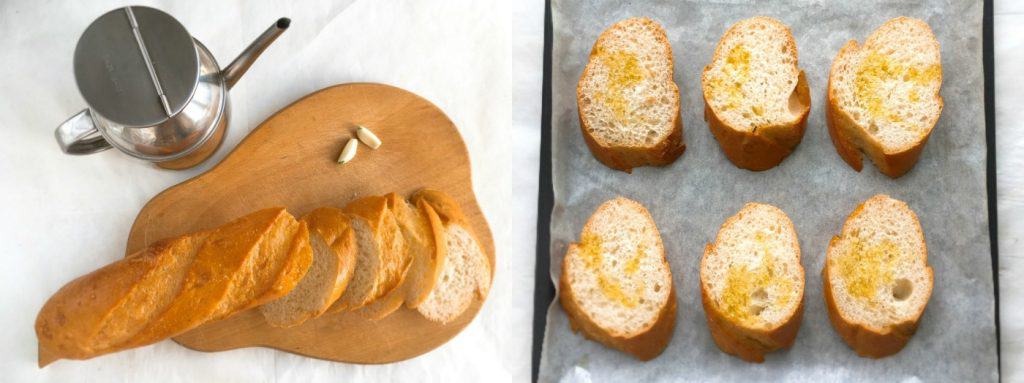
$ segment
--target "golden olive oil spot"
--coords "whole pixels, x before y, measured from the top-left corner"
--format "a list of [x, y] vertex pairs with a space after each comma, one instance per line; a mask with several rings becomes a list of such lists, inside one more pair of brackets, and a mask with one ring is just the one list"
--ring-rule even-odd
[[893, 283], [895, 266], [900, 257], [900, 250], [896, 245], [889, 241], [869, 245], [859, 239], [854, 239], [847, 254], [837, 257], [833, 261], [833, 267], [836, 267], [848, 294], [859, 299], [871, 302], [882, 288]]
[[758, 233], [755, 238], [759, 245], [758, 254], [762, 258], [759, 265], [752, 268], [745, 265], [731, 265], [727, 271], [725, 285], [718, 302], [720, 308], [726, 317], [741, 323], [751, 323], [761, 310], [754, 306], [763, 305], [786, 306], [791, 302], [793, 293], [793, 281], [786, 277], [771, 251], [768, 242], [762, 234]]
[[[902, 116], [889, 108], [887, 104], [892, 88], [886, 85], [900, 82], [915, 87], [923, 87], [941, 78], [941, 69], [939, 65], [929, 65], [924, 68], [897, 63], [890, 56], [871, 50], [862, 60], [855, 71], [854, 94], [858, 104], [870, 115], [876, 118], [884, 118], [891, 122], [897, 123], [903, 120]], [[915, 88], [907, 94], [907, 101], [916, 102], [920, 101], [920, 95]]]
[[[599, 235], [587, 233], [582, 236], [579, 253], [587, 267], [597, 274], [598, 287], [607, 298], [623, 306], [631, 308], [637, 306], [639, 298], [643, 292], [644, 281], [639, 281], [637, 291], [633, 294], [627, 294], [619, 281], [607, 274], [605, 270], [601, 239]], [[629, 260], [625, 266], [626, 275], [632, 276], [639, 267], [639, 259], [643, 253], [643, 249], [639, 248], [636, 255]]]
[[731, 48], [725, 59], [725, 63], [722, 68], [723, 69], [710, 79], [709, 84], [710, 91], [714, 94], [724, 95], [725, 102], [721, 106], [723, 110], [729, 110], [738, 107], [742, 102], [745, 95], [742, 86], [750, 79], [750, 62], [751, 54], [743, 45], [737, 44]]
[[607, 89], [599, 94], [604, 104], [610, 108], [617, 121], [625, 123], [629, 121], [634, 111], [630, 110], [626, 95], [627, 91], [642, 81], [646, 77], [646, 73], [635, 54], [621, 50], [613, 51], [598, 49], [597, 56], [608, 70]]

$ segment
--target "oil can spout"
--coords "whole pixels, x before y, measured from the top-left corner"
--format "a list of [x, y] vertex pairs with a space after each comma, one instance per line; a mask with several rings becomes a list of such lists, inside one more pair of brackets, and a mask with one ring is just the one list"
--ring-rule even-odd
[[226, 84], [229, 89], [240, 79], [266, 48], [274, 42], [289, 26], [291, 22], [289, 18], [280, 18], [256, 39], [236, 58], [226, 67], [221, 72]]

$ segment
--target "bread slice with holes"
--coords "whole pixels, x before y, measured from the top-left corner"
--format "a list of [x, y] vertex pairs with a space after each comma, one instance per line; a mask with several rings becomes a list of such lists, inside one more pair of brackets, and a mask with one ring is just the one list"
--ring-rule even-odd
[[789, 155], [802, 140], [810, 107], [809, 90], [804, 72], [799, 69], [796, 43], [788, 26], [775, 19], [767, 17], [755, 17], [737, 22], [726, 32], [717, 45], [711, 64], [705, 67], [702, 76], [702, 88], [705, 105], [705, 120], [727, 158], [738, 167], [755, 171], [767, 170], [777, 165]]
[[299, 325], [310, 319], [320, 316], [343, 294], [352, 276], [355, 267], [357, 251], [355, 236], [348, 217], [339, 209], [328, 207], [321, 207], [305, 215], [302, 219], [308, 225], [310, 233], [309, 237], [313, 255], [312, 263], [307, 273], [290, 293], [259, 308], [268, 324], [275, 327], [291, 327]]
[[833, 237], [829, 244], [822, 274], [824, 294], [830, 320], [838, 334], [860, 356], [875, 358], [885, 357], [899, 352], [914, 334], [931, 295], [934, 277], [932, 269], [927, 262], [927, 251], [923, 232], [916, 215], [905, 203], [885, 195], [876, 195], [858, 206], [847, 219], [839, 236]]
[[427, 319], [441, 323], [448, 323], [460, 317], [470, 306], [475, 299], [485, 299], [490, 287], [492, 274], [492, 266], [488, 257], [456, 201], [443, 192], [424, 188], [412, 195], [412, 201], [419, 206], [425, 205], [435, 212], [437, 219], [428, 214], [430, 224], [435, 236], [444, 242], [442, 248], [444, 260], [435, 284], [420, 304], [416, 306], [416, 310]]
[[902, 176], [915, 165], [943, 109], [943, 100], [939, 93], [942, 81], [940, 46], [928, 24], [918, 19], [900, 17], [886, 22], [869, 36], [863, 45], [851, 40], [839, 52], [833, 62], [829, 75], [827, 119], [831, 139], [839, 155], [858, 172], [862, 169], [862, 158], [864, 153], [884, 175], [894, 178]]
[[671, 271], [666, 259], [661, 237], [655, 223], [646, 208], [637, 202], [620, 197], [604, 203], [592, 214], [581, 231], [580, 242], [570, 244], [563, 262], [559, 288], [559, 297], [573, 330], [581, 333], [588, 338], [646, 361], [659, 356], [671, 340], [675, 326], [676, 302]]
[[351, 310], [361, 308], [386, 295], [400, 285], [409, 262], [407, 248], [396, 219], [388, 204], [387, 198], [383, 196], [369, 196], [350, 202], [343, 210], [349, 217], [355, 236], [358, 251], [355, 269], [351, 280], [345, 292], [331, 309], [332, 311]]
[[632, 168], [647, 165], [667, 165], [675, 161], [684, 151], [679, 89], [673, 79], [674, 63], [670, 44], [663, 28], [656, 22], [647, 18], [630, 18], [616, 23], [602, 33], [595, 43], [577, 86], [577, 99], [580, 124], [585, 141], [595, 158], [610, 168], [631, 172]]
[[702, 302], [709, 329], [716, 344], [723, 351], [747, 361], [761, 363], [766, 353], [791, 346], [794, 342], [802, 319], [805, 278], [801, 262], [800, 249], [796, 232], [791, 221], [783, 211], [769, 204], [748, 203], [735, 215], [727, 219], [719, 231], [714, 244], [706, 245], [700, 268]]

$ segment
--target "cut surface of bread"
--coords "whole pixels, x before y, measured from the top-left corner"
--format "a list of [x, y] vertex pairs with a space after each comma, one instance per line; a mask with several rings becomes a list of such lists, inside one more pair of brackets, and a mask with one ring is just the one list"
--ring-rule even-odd
[[665, 257], [661, 236], [650, 214], [640, 203], [620, 197], [601, 204], [588, 220], [581, 232], [579, 243], [570, 244], [563, 262], [559, 293], [561, 302], [575, 331], [581, 331], [589, 338], [611, 347], [631, 354], [642, 360], [652, 359], [661, 353], [671, 338], [675, 323], [675, 298], [671, 272]]
[[446, 324], [459, 317], [471, 304], [475, 298], [484, 299], [488, 292], [491, 281], [491, 267], [488, 257], [467, 222], [457, 203], [446, 194], [435, 190], [424, 189], [414, 194], [411, 200], [418, 205], [426, 205], [437, 214], [438, 220], [429, 219], [432, 231], [443, 241], [444, 261], [434, 287], [429, 292], [426, 297], [416, 308], [419, 313], [429, 320]]
[[125, 348], [141, 346], [178, 335], [205, 322], [224, 318], [238, 311], [257, 306], [283, 296], [295, 286], [306, 272], [312, 260], [312, 251], [309, 247], [308, 229], [282, 208], [271, 208], [255, 212], [211, 231], [195, 256], [172, 302], [140, 332], [120, 347]]
[[702, 89], [706, 107], [705, 116], [711, 130], [728, 158], [738, 167], [753, 170], [765, 170], [779, 164], [801, 142], [810, 108], [809, 90], [804, 74], [798, 67], [797, 47], [789, 27], [775, 19], [764, 17], [755, 17], [738, 22], [727, 31], [717, 45], [711, 64], [705, 67], [702, 77]]
[[[35, 325], [39, 344], [40, 366], [44, 365], [56, 359], [84, 359], [114, 351], [113, 346], [123, 343], [136, 334], [159, 313], [170, 304], [180, 287], [177, 282], [182, 279], [207, 233], [197, 233], [155, 243], [147, 248], [77, 279], [60, 289], [41, 309]], [[107, 291], [97, 295], [95, 291]]]
[[763, 362], [765, 353], [793, 345], [801, 321], [803, 306], [804, 272], [800, 262], [800, 250], [796, 232], [787, 215], [778, 208], [766, 204], [748, 203], [735, 215], [726, 220], [718, 233], [715, 243], [706, 246], [700, 269], [702, 300], [708, 324], [715, 342], [723, 351], [751, 362]]
[[863, 45], [851, 40], [839, 52], [834, 60], [830, 71], [828, 93], [828, 120], [830, 134], [838, 153], [852, 167], [859, 172], [862, 167], [862, 152], [870, 158], [881, 172], [891, 177], [898, 177], [907, 172], [918, 160], [920, 153], [941, 113], [943, 101], [939, 93], [942, 81], [942, 72], [939, 42], [926, 22], [916, 19], [901, 17], [886, 22], [869, 36]]
[[913, 334], [930, 298], [933, 286], [933, 271], [927, 263], [927, 252], [923, 233], [916, 215], [905, 203], [885, 195], [876, 195], [858, 206], [845, 222], [840, 235], [833, 238], [829, 245], [822, 275], [826, 301], [831, 322], [844, 341], [860, 355], [875, 358], [891, 355], [901, 350]]
[[309, 239], [313, 254], [313, 260], [306, 274], [290, 293], [259, 308], [268, 324], [277, 327], [292, 327], [323, 314], [344, 292], [352, 276], [355, 265], [357, 250], [355, 236], [349, 223], [349, 219], [339, 208], [323, 207], [314, 210], [301, 219], [310, 227]]
[[629, 172], [632, 168], [647, 165], [666, 165], [672, 163], [686, 149], [683, 143], [679, 90], [673, 79], [674, 63], [670, 44], [663, 28], [656, 22], [647, 18], [630, 18], [616, 23], [603, 32], [595, 43], [577, 88], [578, 109], [583, 135], [592, 153], [599, 161], [612, 168]]
[[397, 287], [401, 282], [408, 265], [408, 253], [405, 242], [393, 213], [389, 207], [387, 198], [380, 196], [372, 196], [359, 199], [348, 204], [343, 210], [350, 217], [356, 240], [358, 253], [354, 274], [345, 292], [334, 306], [338, 309], [354, 309], [362, 307], [387, 294]]

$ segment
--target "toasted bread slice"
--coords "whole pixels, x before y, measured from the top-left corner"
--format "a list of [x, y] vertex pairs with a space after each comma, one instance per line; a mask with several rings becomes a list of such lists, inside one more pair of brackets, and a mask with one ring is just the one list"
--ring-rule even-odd
[[939, 118], [944, 103], [939, 93], [942, 81], [942, 71], [939, 43], [927, 23], [917, 19], [900, 17], [887, 22], [873, 32], [861, 47], [856, 41], [849, 41], [839, 52], [833, 62], [829, 77], [827, 117], [830, 135], [838, 153], [849, 165], [859, 172], [862, 168], [862, 152], [867, 155], [882, 173], [893, 178], [903, 175], [913, 167]]
[[884, 195], [876, 195], [858, 206], [847, 219], [840, 234], [830, 241], [822, 274], [824, 294], [830, 320], [842, 339], [862, 357], [880, 358], [897, 353], [904, 347], [914, 333], [931, 295], [933, 284], [933, 272], [927, 261], [927, 251], [923, 232], [915, 213], [903, 202]]
[[391, 292], [401, 283], [408, 265], [408, 251], [400, 229], [393, 213], [388, 206], [388, 199], [383, 196], [372, 196], [359, 199], [348, 204], [343, 210], [351, 219], [351, 223], [356, 238], [358, 253], [354, 274], [345, 292], [337, 302], [332, 310], [336, 311], [344, 309], [351, 310], [363, 307]]
[[586, 337], [644, 360], [649, 360], [658, 356], [670, 342], [675, 324], [676, 302], [671, 272], [665, 257], [661, 236], [651, 216], [640, 203], [620, 197], [603, 203], [592, 215], [582, 230], [579, 243], [570, 244], [563, 262], [559, 291], [560, 301], [566, 312], [573, 330], [582, 332]]
[[762, 171], [776, 166], [795, 149], [802, 139], [810, 109], [809, 89], [803, 71], [799, 69], [796, 43], [788, 26], [775, 19], [766, 17], [755, 17], [735, 23], [719, 41], [711, 63], [703, 70], [702, 87], [705, 104], [705, 119], [727, 158], [738, 167], [756, 171]]
[[198, 251], [179, 286], [170, 286], [174, 291], [174, 300], [142, 330], [118, 348], [137, 347], [175, 336], [209, 321], [221, 319], [239, 311], [261, 305], [287, 294], [303, 277], [312, 261], [312, 256], [306, 223], [298, 221], [282, 208], [271, 208], [255, 212], [211, 231]]
[[721, 350], [750, 362], [763, 362], [765, 353], [792, 346], [800, 325], [803, 309], [804, 272], [800, 260], [800, 250], [796, 232], [791, 221], [783, 211], [771, 205], [755, 203], [748, 203], [735, 215], [726, 220], [719, 231], [714, 244], [707, 244], [702, 258], [700, 273], [703, 306], [710, 331], [715, 342]]
[[578, 83], [577, 99], [581, 130], [586, 142], [595, 158], [610, 168], [631, 172], [631, 168], [647, 165], [669, 165], [684, 152], [679, 90], [673, 79], [674, 63], [670, 44], [663, 28], [656, 22], [647, 18], [630, 18], [616, 23], [602, 33], [594, 44], [587, 64]]
[[343, 294], [352, 276], [355, 267], [357, 251], [355, 236], [348, 217], [339, 209], [328, 207], [323, 207], [314, 210], [301, 219], [310, 227], [310, 242], [313, 253], [313, 262], [305, 276], [291, 292], [280, 298], [260, 307], [261, 312], [268, 323], [275, 327], [292, 327], [303, 323], [307, 320], [321, 315]]
[[419, 313], [428, 319], [436, 322], [447, 323], [459, 317], [468, 308], [475, 298], [485, 299], [490, 287], [492, 273], [489, 260], [457, 203], [447, 194], [436, 190], [424, 189], [412, 195], [412, 201], [419, 206], [425, 205], [431, 208], [439, 219], [428, 219], [435, 235], [444, 242], [442, 249], [444, 261], [434, 287], [428, 292], [426, 297], [416, 308]]

